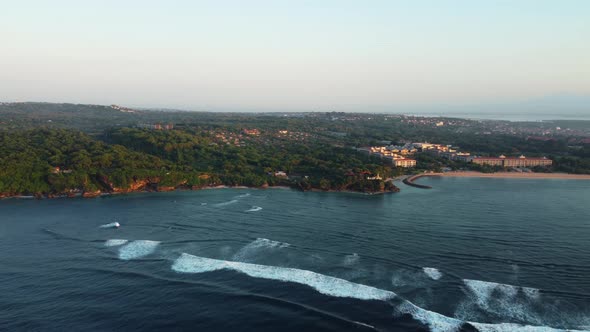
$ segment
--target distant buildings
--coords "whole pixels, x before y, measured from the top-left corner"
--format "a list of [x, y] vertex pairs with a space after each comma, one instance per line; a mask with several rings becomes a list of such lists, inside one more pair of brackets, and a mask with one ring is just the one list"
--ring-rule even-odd
[[174, 129], [174, 125], [172, 124], [167, 124], [163, 125], [159, 123], [155, 124], [138, 124], [138, 127], [147, 129], [160, 130], [170, 130]]
[[246, 135], [254, 136], [258, 136], [260, 135], [260, 131], [257, 129], [243, 129], [243, 133]]
[[361, 148], [357, 150], [370, 155], [377, 156], [383, 159], [390, 161], [394, 166], [407, 168], [416, 166], [416, 160], [408, 158], [404, 156], [408, 154], [413, 153], [417, 150], [410, 146], [406, 147], [389, 146], [387, 147], [371, 147]]
[[425, 153], [446, 158], [452, 160], [470, 161], [471, 157], [469, 153], [465, 152], [459, 152], [448, 145], [428, 143], [409, 143], [402, 145], [392, 145], [380, 147], [369, 147], [359, 149], [360, 151], [386, 159], [391, 161], [394, 166], [407, 168], [416, 167], [416, 160], [407, 157], [419, 152]]
[[136, 110], [125, 107], [119, 106], [120, 105], [116, 105], [112, 104], [114, 105], [110, 105], [111, 108], [117, 110], [121, 112], [128, 113], [135, 113], [136, 111]]
[[523, 155], [517, 158], [511, 157], [507, 157], [503, 155], [497, 157], [479, 157], [473, 158], [472, 162], [476, 164], [482, 165], [486, 165], [506, 167], [527, 167], [544, 166], [548, 166], [552, 165], [552, 160], [545, 157], [541, 158], [528, 158]]
[[416, 153], [424, 153], [443, 158], [455, 161], [466, 162], [472, 162], [473, 164], [517, 168], [521, 167], [552, 166], [552, 160], [545, 157], [539, 158], [529, 158], [522, 155], [519, 157], [507, 157], [503, 155], [496, 157], [479, 157], [473, 156], [468, 152], [461, 152], [449, 145], [429, 143], [408, 143], [401, 146], [392, 145], [377, 147], [363, 147], [356, 150], [391, 161], [394, 166], [407, 168], [416, 167], [416, 160], [407, 157]]
[[455, 148], [450, 145], [437, 144], [429, 143], [411, 143], [421, 152], [455, 161], [467, 162], [471, 162], [473, 158], [469, 152], [460, 152]]
[[414, 159], [405, 158], [401, 157], [403, 158], [393, 158], [393, 162], [396, 167], [411, 168], [416, 166], [416, 160]]

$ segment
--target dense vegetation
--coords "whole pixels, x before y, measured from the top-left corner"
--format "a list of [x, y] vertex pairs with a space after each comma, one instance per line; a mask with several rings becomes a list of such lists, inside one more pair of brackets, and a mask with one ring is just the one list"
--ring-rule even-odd
[[[0, 132], [0, 192], [7, 193], [61, 193], [76, 189], [88, 191], [95, 191], [101, 189], [110, 184], [117, 187], [126, 187], [134, 176], [158, 176], [175, 168], [174, 164], [150, 155], [131, 151], [121, 145], [109, 145], [94, 139], [83, 133], [66, 130], [28, 130], [14, 133]], [[103, 183], [101, 179], [109, 179]]]
[[[480, 121], [440, 118], [421, 118], [396, 115], [326, 113], [278, 114], [246, 114], [128, 110], [124, 112], [108, 106], [34, 103], [0, 104], [0, 195], [36, 194], [53, 195], [80, 192], [105, 192], [182, 187], [191, 188], [223, 184], [261, 187], [269, 185], [290, 185], [301, 189], [350, 190], [371, 192], [395, 189], [390, 182], [366, 178], [377, 175], [385, 179], [407, 172], [383, 161], [357, 152], [354, 147], [416, 141], [427, 141], [453, 145], [477, 155], [510, 155], [547, 156], [554, 160], [554, 167], [534, 170], [590, 174], [590, 122], [511, 123], [502, 121]], [[420, 153], [416, 171], [468, 168], [491, 173], [500, 169], [452, 161]], [[173, 124], [173, 130], [154, 130], [154, 124]], [[248, 134], [245, 129], [258, 129], [256, 134]], [[444, 120], [444, 127], [435, 123]]]
[[[257, 187], [269, 185], [293, 185], [304, 189], [378, 191], [394, 189], [389, 183], [365, 180], [366, 174], [378, 173], [389, 177], [391, 169], [350, 149], [317, 146], [313, 149], [303, 144], [291, 145], [288, 149], [259, 145], [240, 147], [215, 144], [206, 134], [198, 135], [176, 130], [162, 131], [143, 129], [124, 128], [108, 132], [105, 136], [108, 143], [93, 138], [80, 132], [60, 129], [47, 129], [0, 133], [0, 192], [7, 194], [61, 194], [78, 191], [125, 191], [139, 183], [156, 188], [183, 186], [189, 188], [220, 184], [253, 186]], [[275, 176], [275, 171], [289, 171], [290, 179]]]

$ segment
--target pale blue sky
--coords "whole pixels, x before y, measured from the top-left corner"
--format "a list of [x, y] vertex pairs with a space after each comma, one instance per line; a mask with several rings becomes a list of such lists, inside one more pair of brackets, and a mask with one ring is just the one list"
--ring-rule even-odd
[[226, 0], [204, 1], [10, 1], [0, 0], [0, 101], [43, 101], [109, 104], [114, 103], [133, 106], [175, 107], [199, 110], [301, 110], [394, 111], [423, 106], [504, 103], [564, 95], [590, 96], [590, 1], [582, 0], [480, 0], [336, 1]]

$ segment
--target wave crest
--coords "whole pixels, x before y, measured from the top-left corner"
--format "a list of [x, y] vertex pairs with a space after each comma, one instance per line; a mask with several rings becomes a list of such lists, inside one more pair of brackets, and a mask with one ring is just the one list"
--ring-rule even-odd
[[105, 241], [104, 245], [107, 247], [120, 246], [125, 244], [129, 241], [125, 239], [108, 239], [110, 240]]
[[117, 222], [113, 222], [111, 223], [104, 224], [98, 227], [102, 228], [116, 228], [120, 227], [120, 224]]
[[130, 260], [140, 258], [152, 254], [160, 243], [159, 241], [143, 240], [136, 240], [125, 245], [119, 249], [119, 258], [123, 260]]
[[[230, 270], [242, 273], [251, 277], [295, 283], [306, 285], [325, 295], [363, 300], [373, 300], [388, 301], [397, 297], [394, 292], [356, 283], [306, 270], [291, 268], [271, 266], [206, 258], [183, 253], [172, 263], [172, 270], [181, 273], [201, 273], [222, 270]], [[481, 332], [504, 332], [508, 331], [531, 332], [552, 332], [567, 331], [546, 326], [536, 326], [511, 323], [479, 323], [443, 315], [420, 307], [406, 300], [401, 299], [401, 303], [396, 308], [395, 314], [408, 314], [428, 327], [433, 332], [450, 332], [459, 331], [465, 324], [469, 324]], [[483, 282], [484, 293], [488, 293], [489, 287], [495, 288], [503, 284], [487, 285]], [[498, 289], [512, 293], [509, 287], [501, 287]], [[483, 285], [477, 281], [471, 285]]]
[[339, 278], [324, 275], [311, 271], [292, 268], [288, 268], [220, 260], [201, 257], [184, 253], [172, 264], [172, 269], [177, 272], [188, 273], [197, 273], [210, 272], [218, 270], [231, 270], [246, 274], [251, 277], [290, 282], [306, 285], [311, 287], [323, 294], [338, 297], [343, 297], [354, 298], [364, 300], [388, 300], [395, 297], [395, 293], [373, 287], [355, 283]]
[[436, 268], [424, 267], [423, 270], [424, 273], [430, 278], [434, 280], [438, 280], [442, 277], [442, 273], [437, 269]]

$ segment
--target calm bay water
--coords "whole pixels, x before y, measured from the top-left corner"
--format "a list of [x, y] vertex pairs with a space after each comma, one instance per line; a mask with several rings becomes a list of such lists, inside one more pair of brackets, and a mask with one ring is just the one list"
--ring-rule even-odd
[[[525, 328], [510, 323], [534, 326], [541, 332], [549, 328], [590, 330], [590, 183], [585, 181], [512, 179], [430, 178], [419, 180], [435, 189], [423, 190], [401, 185], [401, 193], [382, 196], [324, 193], [304, 193], [288, 190], [212, 190], [151, 194], [137, 194], [96, 199], [32, 200], [0, 200], [0, 330], [101, 330], [286, 331], [453, 331], [511, 331]], [[99, 227], [117, 221], [121, 228]]]

